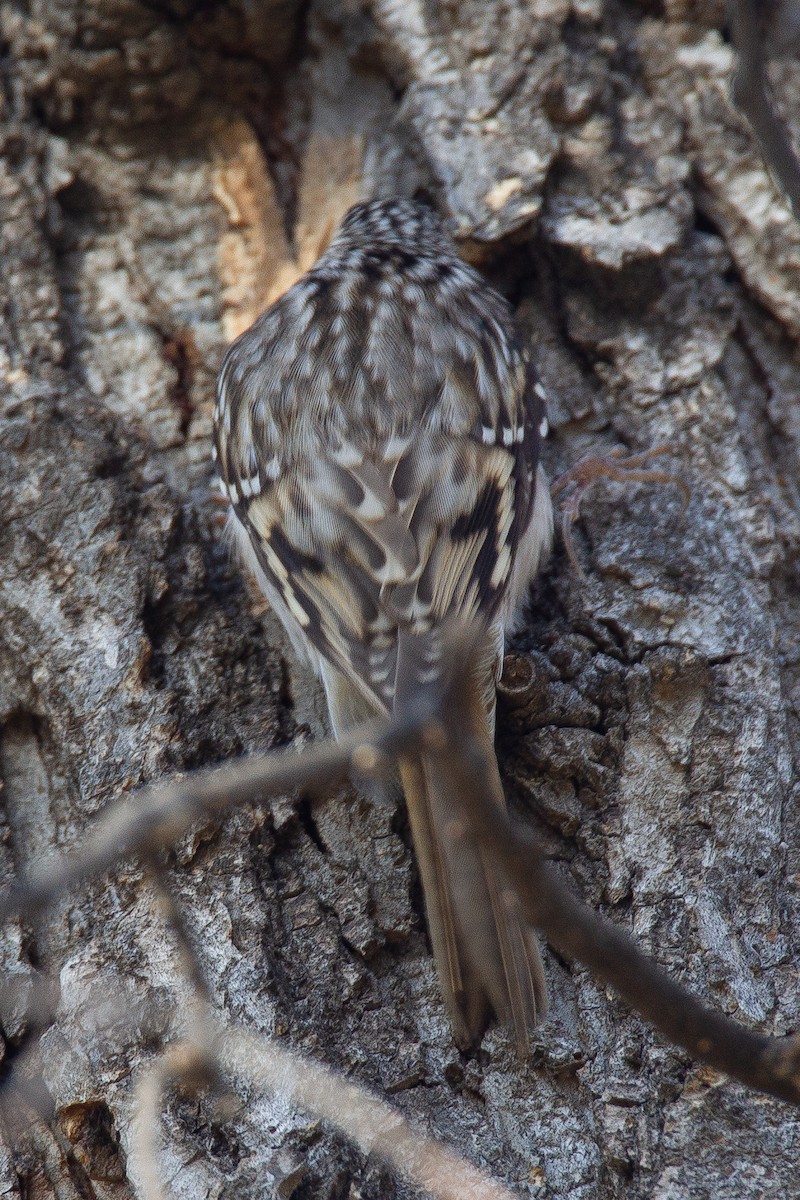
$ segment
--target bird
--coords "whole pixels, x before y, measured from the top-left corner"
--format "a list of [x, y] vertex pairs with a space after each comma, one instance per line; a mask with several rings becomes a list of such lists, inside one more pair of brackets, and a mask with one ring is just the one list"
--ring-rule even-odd
[[[476, 628], [466, 684], [475, 695], [473, 736], [494, 756], [495, 692], [507, 636], [520, 622], [531, 582], [549, 553], [553, 534], [552, 506], [539, 448], [547, 430], [545, 393], [507, 301], [460, 257], [441, 217], [426, 202], [390, 197], [363, 201], [350, 208], [318, 261], [229, 346], [219, 373], [212, 449], [237, 546], [300, 656], [309, 661], [322, 682], [335, 737], [370, 718], [402, 715], [419, 691], [434, 685], [441, 670], [448, 629], [456, 623]], [[547, 995], [541, 958], [534, 934], [503, 898], [493, 865], [471, 838], [448, 835], [461, 815], [452, 783], [435, 753], [405, 753], [398, 766], [423, 890], [430, 941], [455, 1041], [462, 1049], [476, 1044], [493, 1018], [512, 1028], [522, 1049], [529, 1047], [530, 1029], [546, 1013]]]

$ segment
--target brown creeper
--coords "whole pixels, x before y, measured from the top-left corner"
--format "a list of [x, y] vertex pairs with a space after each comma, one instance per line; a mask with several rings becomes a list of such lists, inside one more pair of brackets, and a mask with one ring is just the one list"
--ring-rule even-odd
[[[540, 439], [546, 429], [542, 392], [513, 325], [510, 307], [458, 255], [433, 211], [402, 199], [356, 204], [318, 263], [229, 348], [219, 378], [213, 448], [243, 554], [298, 650], [311, 658], [326, 691], [332, 725], [337, 734], [368, 716], [390, 712], [436, 677], [443, 629], [452, 618], [478, 621], [485, 632], [475, 655], [473, 678], [486, 715], [480, 735], [491, 746], [495, 681], [502, 659], [504, 636], [552, 539], [549, 490], [538, 462]], [[520, 1044], [547, 1003], [541, 963], [534, 939], [502, 902], [490, 867], [475, 844], [444, 835], [459, 812], [446, 774], [434, 758], [424, 755], [401, 762], [401, 773], [424, 891], [430, 934], [445, 998], [460, 1045], [479, 1037], [492, 1012], [515, 1027]]]

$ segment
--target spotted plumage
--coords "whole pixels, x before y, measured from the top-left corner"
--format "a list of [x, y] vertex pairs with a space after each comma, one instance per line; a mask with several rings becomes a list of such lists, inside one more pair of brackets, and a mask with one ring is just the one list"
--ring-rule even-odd
[[[214, 431], [216, 463], [245, 555], [299, 650], [309, 654], [325, 685], [335, 731], [368, 712], [389, 712], [438, 677], [443, 631], [451, 620], [477, 620], [486, 631], [475, 672], [492, 723], [495, 676], [502, 652], [503, 635], [551, 538], [549, 499], [538, 468], [539, 443], [546, 430], [544, 397], [505, 301], [459, 258], [436, 216], [424, 206], [399, 200], [355, 205], [318, 263], [231, 346], [220, 373]], [[531, 991], [524, 1013], [506, 1012], [501, 997], [483, 984], [471, 986], [484, 997], [473, 1012], [462, 998], [469, 988], [451, 973], [444, 989], [454, 1018], [471, 1036], [483, 1010], [491, 1007], [518, 1025], [527, 1023], [537, 1002]], [[463, 930], [431, 931], [442, 968], [442, 939], [450, 945], [449, 963], [465, 958]], [[454, 924], [447, 896], [432, 900], [425, 880], [430, 923]], [[411, 814], [423, 837], [436, 836], [437, 806], [428, 797], [426, 822]], [[404, 772], [407, 788], [415, 772]]]

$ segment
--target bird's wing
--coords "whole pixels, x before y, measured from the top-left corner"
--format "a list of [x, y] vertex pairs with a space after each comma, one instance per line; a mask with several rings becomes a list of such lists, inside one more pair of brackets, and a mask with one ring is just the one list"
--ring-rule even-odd
[[[434, 671], [435, 637], [428, 636], [451, 618], [490, 623], [508, 585], [514, 553], [531, 512], [540, 422], [522, 372], [516, 395], [507, 396], [502, 422], [493, 427], [483, 424], [457, 436], [431, 423], [381, 441], [354, 438], [331, 447], [326, 429], [313, 430], [300, 448], [287, 449], [269, 421], [259, 417], [259, 399], [222, 374], [216, 449], [223, 485], [248, 536], [259, 567], [304, 635], [322, 656], [386, 711], [392, 708], [397, 681], [398, 647], [401, 636], [419, 651], [415, 671], [403, 671], [402, 688], [412, 688]], [[248, 432], [245, 445], [235, 432], [244, 426]], [[242, 422], [242, 405], [250, 406], [249, 419]]]

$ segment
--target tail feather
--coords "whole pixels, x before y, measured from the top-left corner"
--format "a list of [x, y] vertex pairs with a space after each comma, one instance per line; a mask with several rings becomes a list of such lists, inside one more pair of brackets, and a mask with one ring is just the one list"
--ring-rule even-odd
[[[453, 1024], [456, 1043], [464, 1047], [475, 1044], [493, 1017], [513, 1028], [521, 1054], [529, 1050], [529, 1030], [547, 1012], [546, 988], [540, 955], [534, 935], [507, 903], [497, 874], [488, 858], [469, 835], [446, 767], [440, 758], [425, 754], [405, 757], [399, 765], [425, 900], [429, 930], [445, 1003]], [[473, 657], [475, 694], [470, 696], [471, 729], [463, 734], [480, 739], [495, 773], [493, 792], [501, 804], [503, 794], [492, 743], [495, 648], [489, 643]], [[335, 732], [340, 736], [343, 731], [374, 715], [375, 710], [345, 677], [323, 663], [323, 678]], [[426, 643], [421, 639], [402, 638], [400, 648], [398, 706], [412, 702], [419, 689], [416, 681], [425, 665], [418, 652]]]
[[466, 831], [447, 774], [439, 761], [427, 755], [420, 759], [405, 759], [400, 767], [425, 898], [430, 934], [445, 1000], [452, 1021], [457, 1042], [464, 1047], [476, 1043], [493, 1015], [514, 1029], [520, 1052], [529, 1050], [529, 1030], [546, 1012], [546, 990], [539, 949], [532, 935], [506, 901], [492, 865]]

